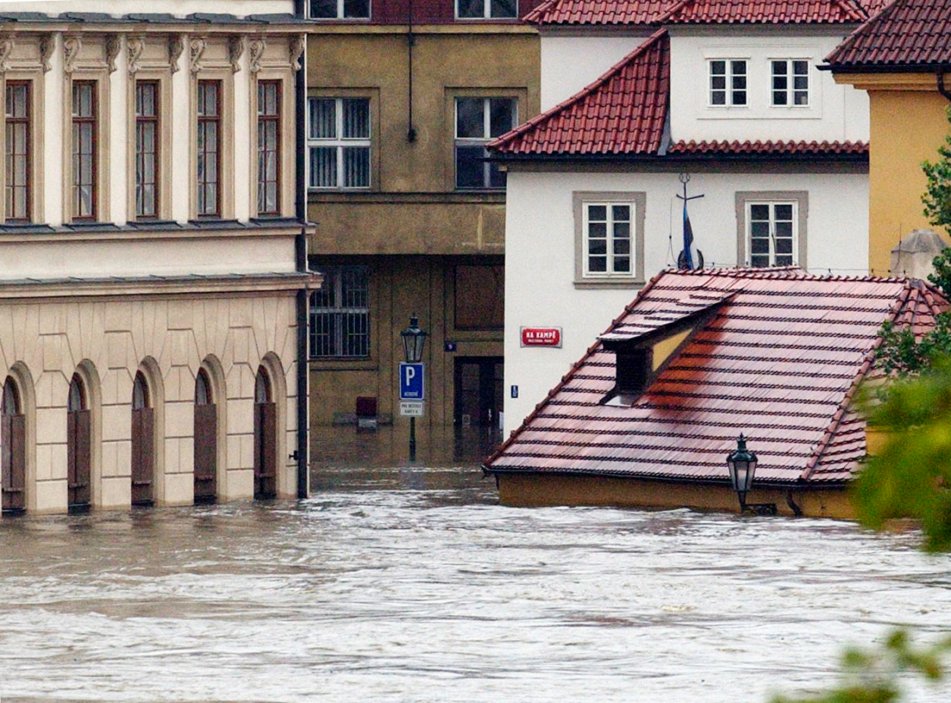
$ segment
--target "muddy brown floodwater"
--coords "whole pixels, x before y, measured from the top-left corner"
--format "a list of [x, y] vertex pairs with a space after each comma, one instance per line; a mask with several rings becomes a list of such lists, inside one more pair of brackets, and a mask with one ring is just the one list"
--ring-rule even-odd
[[[878, 642], [894, 625], [912, 625], [926, 641], [951, 631], [951, 557], [920, 554], [915, 534], [874, 536], [844, 522], [608, 509], [511, 509], [498, 506], [493, 485], [469, 462], [437, 468], [325, 467], [315, 473], [314, 496], [305, 502], [227, 505], [0, 521], [0, 700], [7, 701], [594, 701], [705, 702], [766, 701], [770, 692], [812, 688], [833, 682], [842, 644]], [[911, 701], [951, 701], [951, 690], [909, 682]]]

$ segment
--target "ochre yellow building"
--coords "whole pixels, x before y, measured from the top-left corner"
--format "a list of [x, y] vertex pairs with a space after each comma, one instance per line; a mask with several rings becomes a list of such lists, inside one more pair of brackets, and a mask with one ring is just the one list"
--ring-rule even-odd
[[947, 0], [898, 0], [860, 28], [827, 58], [837, 82], [847, 83], [868, 91], [870, 100], [870, 212], [869, 263], [872, 274], [889, 274], [890, 253], [900, 240], [915, 229], [930, 227], [920, 199], [927, 186], [921, 164], [928, 160], [934, 161], [950, 129], [946, 109], [951, 105], [951, 44], [948, 39], [951, 28], [951, 3]]

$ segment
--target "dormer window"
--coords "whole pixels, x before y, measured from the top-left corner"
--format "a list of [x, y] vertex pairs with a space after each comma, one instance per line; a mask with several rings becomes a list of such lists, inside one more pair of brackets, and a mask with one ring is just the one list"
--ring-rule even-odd
[[653, 362], [653, 351], [651, 347], [622, 350], [618, 350], [616, 354], [616, 381], [615, 396], [621, 404], [630, 405], [642, 393], [646, 390], [650, 382]]
[[748, 73], [747, 59], [724, 59], [709, 60], [709, 98], [711, 106], [718, 107], [741, 106], [745, 107], [748, 103], [747, 80]]

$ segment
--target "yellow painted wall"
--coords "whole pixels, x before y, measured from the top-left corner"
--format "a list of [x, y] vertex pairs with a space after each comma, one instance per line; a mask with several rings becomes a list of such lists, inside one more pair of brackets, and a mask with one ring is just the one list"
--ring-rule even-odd
[[[501, 502], [506, 505], [528, 507], [553, 506], [609, 506], [672, 509], [686, 507], [701, 510], [735, 512], [739, 510], [736, 495], [729, 486], [662, 482], [603, 477], [550, 476], [536, 474], [532, 475], [498, 475], [498, 488]], [[854, 519], [854, 512], [846, 490], [840, 488], [821, 491], [792, 491], [792, 498], [806, 516], [846, 519]], [[786, 491], [756, 490], [748, 494], [747, 503], [775, 503], [780, 515], [794, 515], [793, 510], [786, 504]]]
[[891, 249], [895, 247], [900, 239], [916, 228], [931, 228], [923, 212], [921, 196], [926, 186], [926, 180], [921, 168], [922, 161], [935, 160], [949, 128], [946, 113], [948, 102], [935, 90], [889, 90], [882, 87], [870, 88], [871, 130], [870, 170], [870, 266], [872, 274], [889, 275]]

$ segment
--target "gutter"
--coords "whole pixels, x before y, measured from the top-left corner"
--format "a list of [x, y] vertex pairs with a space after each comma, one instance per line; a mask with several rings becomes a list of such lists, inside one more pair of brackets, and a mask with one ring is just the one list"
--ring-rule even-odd
[[[297, 461], [297, 499], [307, 499], [309, 492], [309, 419], [308, 406], [309, 400], [307, 350], [308, 312], [308, 288], [301, 288], [296, 291], [296, 342], [297, 446], [290, 456]], [[295, 88], [297, 95], [295, 115], [295, 172], [296, 176], [295, 191], [295, 214], [301, 228], [295, 239], [295, 255], [296, 271], [308, 274], [307, 249], [307, 229], [306, 148], [307, 52], [305, 35], [305, 49], [301, 61], [301, 68], [295, 75]], [[294, 0], [294, 14], [306, 20], [306, 0]]]

